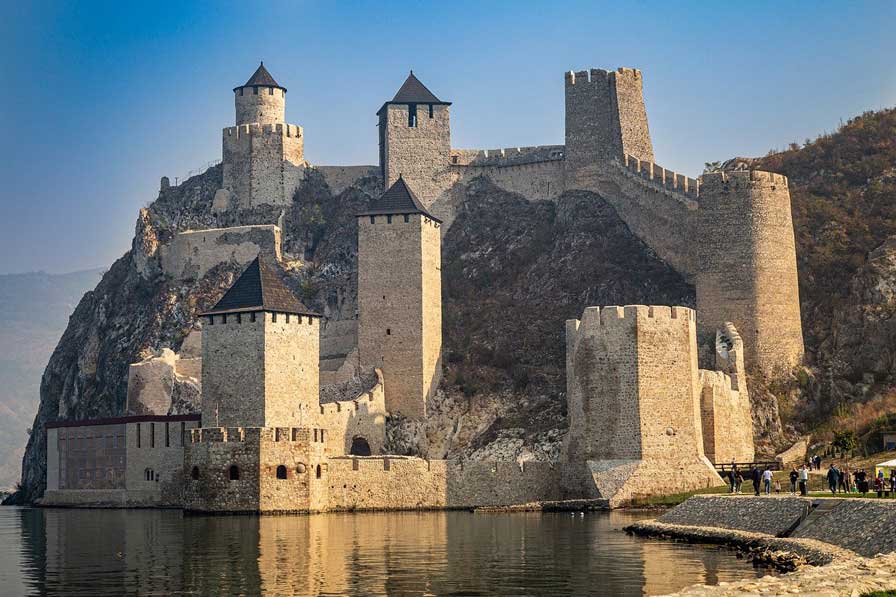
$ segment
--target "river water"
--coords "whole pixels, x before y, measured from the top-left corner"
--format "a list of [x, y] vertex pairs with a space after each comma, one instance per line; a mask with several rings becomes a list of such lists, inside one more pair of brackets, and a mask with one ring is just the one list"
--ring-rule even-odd
[[766, 574], [723, 548], [695, 546], [629, 537], [620, 528], [650, 514], [629, 512], [595, 513], [521, 513], [479, 514], [456, 512], [363, 513], [283, 516], [184, 516], [178, 511], [146, 510], [79, 510], [0, 508], [0, 595], [83, 595], [166, 594], [387, 595], [650, 595], [668, 593], [695, 583], [715, 583]]

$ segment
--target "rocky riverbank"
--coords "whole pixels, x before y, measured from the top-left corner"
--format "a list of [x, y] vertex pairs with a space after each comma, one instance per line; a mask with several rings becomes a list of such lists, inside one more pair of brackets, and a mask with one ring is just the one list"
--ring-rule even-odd
[[718, 586], [696, 585], [673, 594], [690, 597], [717, 597], [750, 595], [777, 596], [801, 594], [823, 597], [856, 597], [874, 591], [896, 590], [896, 553], [872, 558], [855, 557], [838, 559], [826, 566], [809, 566], [783, 576], [770, 576], [731, 583], [720, 582]]

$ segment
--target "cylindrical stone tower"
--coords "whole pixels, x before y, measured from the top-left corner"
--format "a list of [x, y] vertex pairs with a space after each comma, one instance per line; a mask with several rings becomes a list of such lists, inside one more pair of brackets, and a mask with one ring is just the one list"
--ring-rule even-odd
[[251, 124], [276, 124], [285, 122], [285, 99], [286, 89], [278, 84], [264, 66], [262, 62], [250, 79], [243, 85], [234, 88], [235, 99], [236, 125]]
[[696, 271], [698, 338], [703, 355], [712, 356], [716, 332], [728, 321], [732, 322], [743, 338], [746, 349], [746, 360], [767, 375], [776, 375], [801, 363], [804, 350], [801, 323], [795, 244], [790, 198], [786, 176], [762, 171], [733, 171], [703, 174], [694, 235], [697, 250]]

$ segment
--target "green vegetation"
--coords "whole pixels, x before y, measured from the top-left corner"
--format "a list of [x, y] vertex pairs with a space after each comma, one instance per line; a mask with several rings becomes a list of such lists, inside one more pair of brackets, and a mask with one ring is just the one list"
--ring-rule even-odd
[[876, 591], [864, 593], [860, 597], [896, 597], [896, 590], [885, 590], [883, 591]]
[[631, 505], [634, 507], [659, 506], [675, 506], [696, 495], [709, 495], [726, 494], [729, 490], [728, 485], [725, 486], [713, 487], [682, 493], [663, 496], [655, 496], [647, 498], [637, 498], [632, 501]]

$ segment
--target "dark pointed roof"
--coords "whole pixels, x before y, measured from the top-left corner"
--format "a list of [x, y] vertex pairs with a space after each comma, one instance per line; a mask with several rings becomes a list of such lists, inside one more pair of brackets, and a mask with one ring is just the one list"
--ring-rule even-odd
[[303, 305], [295, 295], [284, 283], [278, 266], [269, 265], [264, 257], [260, 254], [254, 261], [250, 263], [235, 282], [211, 310], [207, 311], [203, 315], [226, 313], [262, 311], [298, 314], [319, 317], [319, 314], [315, 313]]
[[[439, 100], [414, 74], [411, 70], [408, 76], [391, 101], [384, 103], [383, 107], [389, 104], [425, 104], [450, 105], [450, 102], [444, 102]], [[382, 107], [377, 114], [382, 111]]]
[[382, 195], [371, 203], [368, 209], [356, 215], [360, 216], [408, 214], [421, 214], [437, 222], [442, 222], [430, 213], [420, 201], [400, 175], [397, 181]]
[[279, 88], [286, 92], [286, 89], [278, 84], [269, 72], [264, 66], [263, 61], [254, 73], [244, 85], [235, 87], [234, 91], [243, 87], [248, 87], [259, 86]]

